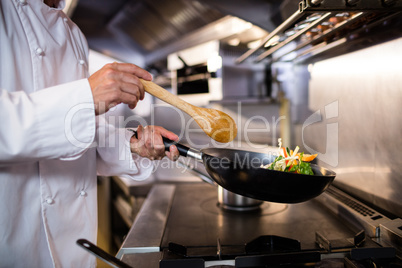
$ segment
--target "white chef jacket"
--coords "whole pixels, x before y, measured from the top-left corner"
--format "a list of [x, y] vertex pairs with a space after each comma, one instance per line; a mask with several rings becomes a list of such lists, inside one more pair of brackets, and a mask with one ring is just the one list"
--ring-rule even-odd
[[62, 0], [58, 8], [50, 8], [40, 0], [0, 0], [0, 267], [95, 267], [95, 258], [75, 244], [76, 240], [83, 237], [96, 243], [97, 225], [97, 208], [96, 175], [118, 175], [140, 180], [147, 178], [152, 170], [152, 165], [144, 159], [130, 153], [129, 142], [130, 133], [123, 129], [118, 129], [106, 124], [105, 120], [95, 116], [91, 91], [88, 81], [88, 48], [84, 36], [75, 24], [61, 11], [64, 5]]

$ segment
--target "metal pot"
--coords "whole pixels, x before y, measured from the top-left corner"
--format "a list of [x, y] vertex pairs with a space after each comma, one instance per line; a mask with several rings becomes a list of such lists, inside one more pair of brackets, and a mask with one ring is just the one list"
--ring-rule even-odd
[[263, 202], [263, 201], [243, 196], [232, 192], [227, 190], [220, 186], [218, 186], [218, 205], [222, 208], [226, 210], [243, 211], [247, 211], [256, 210], [260, 208], [260, 206]]

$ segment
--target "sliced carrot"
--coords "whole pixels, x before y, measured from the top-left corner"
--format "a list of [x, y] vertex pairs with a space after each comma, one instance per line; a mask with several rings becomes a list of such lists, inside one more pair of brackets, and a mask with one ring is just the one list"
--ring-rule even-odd
[[287, 157], [289, 156], [287, 155], [285, 147], [282, 147], [285, 159]]
[[[303, 156], [302, 161], [307, 162], [309, 162], [313, 160], [317, 157], [318, 154], [312, 154], [314, 155], [308, 154], [303, 154]], [[297, 155], [300, 156], [300, 154]]]

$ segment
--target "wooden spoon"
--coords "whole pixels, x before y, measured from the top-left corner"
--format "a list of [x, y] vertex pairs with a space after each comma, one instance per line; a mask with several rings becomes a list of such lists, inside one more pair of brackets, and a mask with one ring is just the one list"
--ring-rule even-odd
[[226, 143], [231, 141], [237, 136], [237, 127], [235, 121], [230, 116], [225, 113], [215, 109], [198, 107], [190, 104], [175, 95], [172, 94], [155, 83], [141, 79], [141, 81], [144, 86], [145, 91], [152, 95], [169, 104], [170, 104], [186, 113], [193, 118], [205, 133], [213, 139], [219, 142]]

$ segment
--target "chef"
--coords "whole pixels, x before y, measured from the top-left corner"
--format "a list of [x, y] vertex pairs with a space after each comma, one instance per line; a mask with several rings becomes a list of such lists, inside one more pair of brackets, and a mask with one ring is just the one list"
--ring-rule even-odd
[[[0, 267], [95, 267], [96, 261], [86, 251], [76, 245], [76, 240], [82, 237], [96, 243], [97, 227], [97, 175], [116, 175], [139, 180], [145, 180], [152, 171], [151, 159], [160, 159], [166, 155], [162, 143], [162, 136], [175, 140], [179, 139], [175, 134], [157, 126], [139, 127], [137, 139], [129, 130], [116, 128], [108, 124], [103, 116], [113, 106], [123, 103], [133, 109], [144, 96], [144, 89], [139, 79], [152, 80], [151, 74], [134, 65], [126, 63], [115, 63], [106, 65], [90, 77], [88, 73], [88, 49], [85, 37], [78, 28], [62, 11], [65, 1], [43, 0], [0, 0], [0, 224]], [[166, 154], [172, 161], [178, 158], [178, 152], [174, 145]]]

